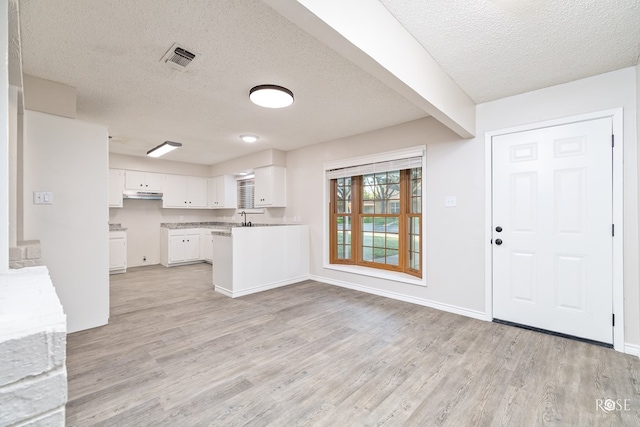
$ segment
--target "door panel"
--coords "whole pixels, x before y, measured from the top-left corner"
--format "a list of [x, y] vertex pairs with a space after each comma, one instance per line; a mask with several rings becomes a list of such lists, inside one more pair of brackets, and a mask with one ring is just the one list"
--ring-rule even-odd
[[498, 136], [492, 139], [493, 171], [493, 280], [494, 318], [608, 343], [613, 343], [612, 312], [613, 241], [611, 235], [612, 213], [612, 175], [611, 118], [600, 119]]

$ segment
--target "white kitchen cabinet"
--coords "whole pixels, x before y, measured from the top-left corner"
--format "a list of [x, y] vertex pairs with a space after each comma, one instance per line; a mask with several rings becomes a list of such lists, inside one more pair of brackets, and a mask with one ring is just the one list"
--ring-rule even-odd
[[269, 166], [254, 169], [255, 174], [254, 183], [254, 207], [286, 207], [286, 168], [279, 166]]
[[232, 175], [223, 175], [210, 178], [208, 180], [208, 207], [216, 209], [237, 209], [237, 180]]
[[129, 190], [152, 191], [162, 191], [162, 175], [157, 173], [134, 171], [127, 170], [125, 173], [125, 188]]
[[170, 266], [203, 261], [200, 254], [200, 239], [201, 229], [173, 229], [161, 228], [161, 264], [167, 267]]
[[163, 208], [207, 208], [208, 188], [207, 178], [196, 177], [176, 175], [165, 175], [163, 185]]
[[110, 274], [125, 273], [127, 266], [127, 246], [126, 231], [109, 231], [109, 270]]
[[210, 263], [212, 262], [213, 240], [213, 236], [211, 232], [213, 230], [206, 228], [201, 230], [200, 239], [200, 257], [204, 260]]
[[109, 169], [109, 208], [123, 208], [123, 196], [125, 176], [125, 171], [121, 170], [113, 169]]

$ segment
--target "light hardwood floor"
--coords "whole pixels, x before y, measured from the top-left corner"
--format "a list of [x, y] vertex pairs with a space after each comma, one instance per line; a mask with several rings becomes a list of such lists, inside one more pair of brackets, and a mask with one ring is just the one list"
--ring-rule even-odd
[[[111, 276], [111, 316], [109, 325], [68, 335], [69, 401], [67, 407], [68, 426], [106, 425], [123, 426], [269, 425], [274, 426], [516, 426], [553, 425], [586, 426], [640, 426], [640, 360], [609, 349], [502, 325], [484, 322], [411, 304], [310, 281], [232, 300], [212, 291], [210, 264], [168, 268], [157, 266], [131, 269], [127, 274]], [[627, 399], [627, 410], [605, 411], [597, 406], [597, 399]]]

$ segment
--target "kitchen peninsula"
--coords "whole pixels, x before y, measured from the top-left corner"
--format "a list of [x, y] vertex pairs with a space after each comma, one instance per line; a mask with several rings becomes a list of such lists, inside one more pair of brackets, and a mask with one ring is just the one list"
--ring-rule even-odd
[[237, 223], [213, 222], [209, 223], [161, 223], [161, 265], [169, 266], [195, 262], [208, 261], [212, 263], [212, 277], [215, 290], [220, 293], [233, 298], [283, 286], [305, 280], [309, 273], [309, 225], [263, 224], [255, 224], [250, 227], [244, 227]]

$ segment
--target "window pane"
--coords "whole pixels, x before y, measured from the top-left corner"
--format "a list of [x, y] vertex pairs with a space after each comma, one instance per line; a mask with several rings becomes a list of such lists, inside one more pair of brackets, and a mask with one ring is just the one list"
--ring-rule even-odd
[[374, 187], [365, 185], [362, 189], [363, 194], [362, 195], [362, 199], [365, 200], [373, 200], [375, 197]]
[[344, 245], [344, 258], [347, 259], [351, 259], [351, 245]]
[[361, 227], [363, 231], [373, 231], [373, 217], [362, 217], [362, 222]]
[[399, 247], [399, 236], [400, 235], [396, 234], [387, 233], [386, 236], [386, 247], [392, 249], [398, 249]]
[[374, 242], [373, 246], [379, 248], [384, 248], [385, 246], [385, 233], [374, 233], [373, 242]]
[[388, 172], [388, 182], [391, 183], [399, 183], [400, 181], [400, 172], [399, 170], [397, 171], [392, 171]]
[[414, 197], [413, 199], [412, 197], [412, 202], [411, 213], [421, 213], [422, 202], [422, 198], [420, 197]]
[[342, 231], [338, 231], [337, 234], [337, 244], [339, 245], [343, 243], [344, 243], [344, 232]]
[[420, 168], [413, 168], [411, 171], [412, 179], [421, 179], [422, 170], [421, 166]]
[[337, 250], [337, 256], [339, 259], [343, 259], [344, 257], [344, 247], [342, 245], [338, 245]]
[[367, 186], [371, 186], [375, 183], [374, 174], [369, 174], [367, 175], [363, 175], [363, 185]]
[[362, 253], [362, 257], [363, 261], [373, 261], [373, 249], [369, 247], [364, 247]]
[[397, 250], [391, 250], [387, 249], [386, 252], [386, 264], [393, 265], [397, 266], [399, 261], [398, 252]]
[[385, 250], [381, 248], [374, 248], [373, 251], [373, 261], [379, 263], [385, 263]]
[[373, 246], [373, 233], [369, 232], [363, 232], [362, 235], [362, 245], [365, 246]]
[[339, 178], [335, 181], [337, 182], [337, 186], [339, 187], [344, 186], [344, 178]]
[[384, 173], [379, 173], [375, 174], [375, 180], [376, 184], [381, 185], [383, 185], [387, 183], [387, 174], [386, 172]]
[[374, 231], [384, 232], [385, 230], [386, 218], [382, 217], [375, 217], [373, 222], [374, 226], [373, 225]]
[[345, 202], [343, 201], [338, 201], [337, 204], [337, 213], [345, 213]]
[[362, 213], [368, 214], [372, 214], [375, 213], [374, 210], [374, 202], [368, 201], [370, 202], [363, 202], [362, 211]]
[[345, 242], [347, 244], [351, 244], [351, 233], [350, 231], [346, 231], [344, 234]]
[[397, 233], [399, 230], [399, 221], [397, 217], [388, 217], [390, 218], [386, 218], [386, 231], [388, 232]]
[[421, 196], [422, 189], [421, 188], [421, 181], [412, 181], [412, 195], [415, 196]]
[[341, 218], [344, 218], [344, 227], [343, 225], [344, 230], [351, 230], [351, 217], [349, 216], [346, 216]]

